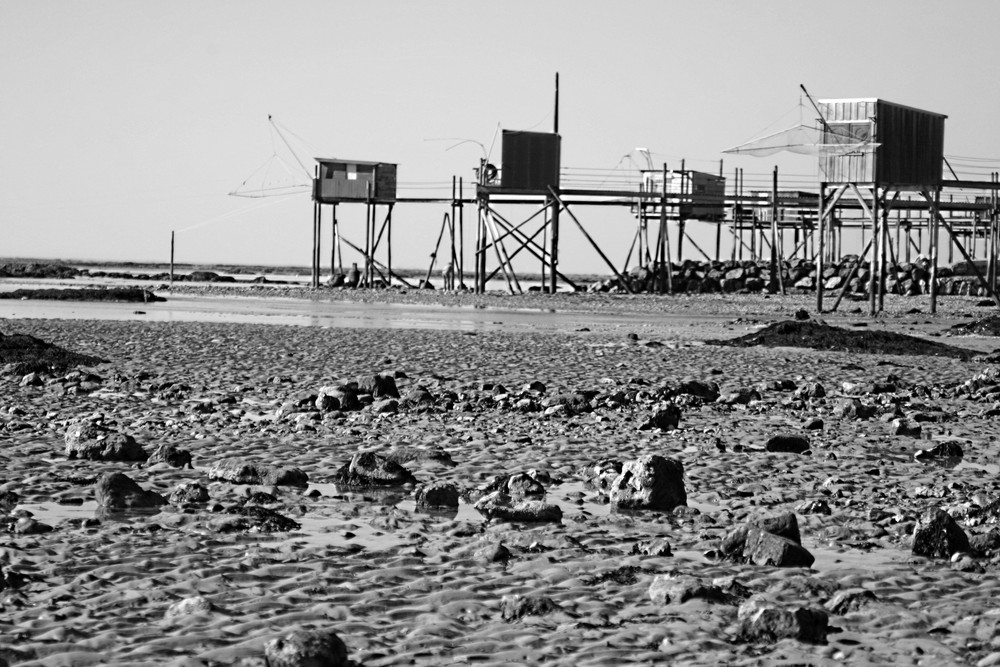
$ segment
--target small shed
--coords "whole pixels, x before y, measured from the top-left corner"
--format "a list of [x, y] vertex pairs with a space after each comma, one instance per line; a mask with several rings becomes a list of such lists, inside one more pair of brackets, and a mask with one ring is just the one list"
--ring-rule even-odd
[[[725, 193], [726, 181], [724, 177], [704, 172], [689, 170], [682, 171], [668, 170], [666, 174], [666, 186], [665, 190], [668, 195], [683, 195], [680, 199], [681, 212], [684, 216], [704, 220], [721, 220], [725, 214]], [[664, 191], [664, 170], [641, 170], [643, 189], [648, 192], [657, 193]], [[675, 196], [670, 199], [676, 200]]]
[[314, 179], [313, 190], [313, 199], [321, 203], [360, 202], [367, 201], [370, 193], [372, 200], [378, 202], [393, 202], [396, 198], [396, 183], [397, 165], [391, 163], [336, 159], [332, 158], [316, 158], [318, 165], [318, 177]]
[[820, 178], [827, 183], [870, 183], [902, 189], [938, 188], [942, 180], [945, 115], [918, 109], [874, 98], [819, 100], [818, 107], [823, 116], [823, 149], [820, 153]]
[[543, 192], [547, 191], [549, 187], [558, 188], [560, 183], [560, 152], [561, 140], [560, 135], [552, 133], [528, 132], [504, 130], [502, 134], [502, 154], [501, 189]]

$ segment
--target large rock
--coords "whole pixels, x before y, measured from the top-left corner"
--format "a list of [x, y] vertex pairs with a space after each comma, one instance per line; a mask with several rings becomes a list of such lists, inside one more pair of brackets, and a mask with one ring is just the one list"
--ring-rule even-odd
[[680, 604], [692, 599], [702, 599], [712, 602], [729, 602], [729, 597], [719, 586], [712, 584], [705, 584], [700, 578], [691, 576], [679, 576], [672, 574], [657, 574], [649, 588], [649, 595], [652, 602], [657, 605], [674, 604]]
[[151, 464], [163, 462], [173, 467], [182, 468], [193, 468], [192, 459], [190, 452], [179, 448], [174, 445], [166, 443], [162, 443], [153, 450], [149, 457], [147, 463]]
[[497, 490], [483, 497], [475, 503], [474, 508], [487, 518], [504, 521], [534, 523], [547, 522], [560, 522], [562, 517], [561, 509], [556, 505], [547, 504], [537, 500], [516, 500], [510, 495]]
[[132, 436], [107, 428], [100, 420], [86, 419], [70, 424], [65, 434], [65, 455], [71, 459], [81, 459], [115, 461], [145, 461], [149, 456]]
[[385, 374], [370, 375], [360, 376], [355, 380], [359, 394], [369, 394], [375, 398], [389, 397], [398, 399], [400, 396], [393, 376]]
[[310, 630], [298, 630], [267, 643], [264, 648], [266, 662], [271, 667], [345, 667], [349, 664], [346, 645], [334, 631]]
[[358, 391], [356, 387], [351, 385], [335, 385], [321, 387], [315, 400], [315, 407], [322, 412], [329, 412], [334, 410], [351, 411], [361, 410], [362, 405], [358, 397]]
[[209, 479], [228, 482], [235, 484], [241, 484], [275, 486], [282, 485], [303, 487], [308, 486], [308, 477], [305, 472], [297, 468], [283, 468], [242, 459], [227, 459], [215, 463], [208, 473]]
[[643, 456], [624, 465], [621, 473], [612, 483], [609, 495], [612, 506], [621, 509], [648, 509], [664, 511], [670, 511], [679, 506], [686, 505], [687, 501], [683, 478], [683, 465], [678, 461], [653, 454]]
[[656, 411], [647, 421], [640, 425], [639, 430], [648, 430], [657, 429], [666, 431], [677, 429], [681, 418], [681, 410], [676, 404], [668, 404], [664, 407]]
[[119, 472], [104, 473], [98, 480], [95, 489], [97, 503], [99, 507], [113, 510], [155, 508], [167, 504], [167, 499], [153, 491], [145, 490], [127, 475]]
[[720, 546], [720, 552], [723, 558], [737, 562], [779, 567], [810, 567], [814, 561], [812, 554], [801, 545], [797, 519], [794, 514], [788, 513], [778, 516], [759, 519], [736, 528], [725, 536]]
[[535, 496], [543, 496], [546, 491], [544, 486], [536, 479], [527, 473], [522, 472], [509, 475], [495, 476], [481, 493], [487, 494], [499, 491], [514, 497]]
[[456, 486], [452, 483], [439, 481], [417, 487], [414, 492], [414, 495], [417, 507], [439, 507], [457, 508], [459, 504], [459, 492]]
[[914, 529], [911, 551], [915, 555], [933, 558], [949, 558], [956, 552], [970, 551], [970, 543], [967, 535], [964, 531], [947, 512], [938, 507], [932, 507], [918, 521]]
[[335, 475], [335, 482], [347, 486], [367, 487], [372, 486], [396, 486], [415, 483], [416, 479], [411, 472], [399, 464], [387, 458], [373, 452], [358, 452], [352, 457], [351, 461], [340, 468]]
[[800, 607], [781, 607], [752, 598], [739, 607], [738, 616], [740, 623], [738, 633], [739, 638], [744, 641], [760, 643], [772, 643], [782, 639], [795, 639], [803, 643], [825, 644], [829, 625], [829, 617], [825, 610]]
[[623, 465], [621, 461], [614, 459], [602, 459], [584, 466], [580, 471], [580, 475], [584, 484], [591, 486], [603, 493], [609, 492], [612, 484], [621, 474], [623, 469]]
[[513, 621], [529, 615], [542, 616], [559, 610], [559, 606], [550, 598], [542, 596], [505, 595], [501, 601], [501, 615], [504, 621]]

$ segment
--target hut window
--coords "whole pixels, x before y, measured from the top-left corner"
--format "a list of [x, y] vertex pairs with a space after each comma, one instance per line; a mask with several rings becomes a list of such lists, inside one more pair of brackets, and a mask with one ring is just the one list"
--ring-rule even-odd
[[357, 180], [357, 166], [353, 164], [349, 164], [347, 167], [347, 180]]

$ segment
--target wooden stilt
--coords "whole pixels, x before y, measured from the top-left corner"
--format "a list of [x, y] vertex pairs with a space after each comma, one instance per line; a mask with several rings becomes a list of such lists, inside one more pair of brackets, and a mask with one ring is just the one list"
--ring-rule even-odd
[[940, 190], [935, 190], [934, 196], [931, 202], [930, 219], [928, 229], [928, 238], [931, 264], [930, 269], [930, 283], [929, 287], [930, 295], [930, 311], [932, 315], [936, 314], [937, 308], [938, 233], [937, 228], [937, 210], [940, 200]]
[[170, 255], [170, 277], [169, 282], [172, 287], [174, 280], [174, 267], [175, 245], [175, 232], [173, 229], [171, 232]]
[[392, 269], [392, 215], [394, 207], [394, 204], [390, 202], [388, 206], [386, 221], [387, 230], [387, 254], [386, 265], [388, 270], [387, 283], [387, 287], [391, 287]]
[[873, 252], [871, 257], [869, 275], [869, 315], [873, 317], [876, 313], [879, 279], [880, 264], [879, 259], [882, 249], [880, 229], [880, 220], [878, 214], [878, 187], [872, 184], [872, 205], [869, 213], [872, 224], [872, 230]]
[[826, 234], [824, 203], [826, 190], [826, 183], [821, 181], [819, 191], [817, 217], [819, 228], [819, 247], [816, 255], [816, 312], [822, 314], [823, 310], [824, 270], [824, 241]]
[[459, 182], [458, 215], [459, 223], [459, 252], [458, 275], [458, 285], [460, 289], [466, 289], [465, 280], [464, 257], [464, 207], [463, 182], [460, 177]]

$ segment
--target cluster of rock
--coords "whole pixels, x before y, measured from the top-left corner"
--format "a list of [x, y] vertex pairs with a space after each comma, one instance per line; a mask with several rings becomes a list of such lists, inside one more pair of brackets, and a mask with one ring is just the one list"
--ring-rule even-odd
[[80, 271], [73, 267], [56, 263], [40, 262], [13, 262], [0, 265], [0, 278], [40, 278], [69, 279], [80, 275]]
[[[769, 260], [698, 261], [690, 259], [670, 265], [670, 286], [675, 293], [755, 293], [765, 291], [773, 293], [783, 284], [786, 289], [814, 291], [819, 283], [826, 290], [842, 290], [846, 284], [848, 293], [865, 293], [869, 290], [870, 262], [860, 262], [858, 255], [846, 255], [836, 263], [824, 266], [822, 275], [818, 277], [815, 262], [801, 258], [787, 259], [781, 263], [781, 277], [772, 273]], [[907, 295], [929, 293], [930, 269], [929, 262], [922, 259], [915, 262], [890, 265], [887, 271], [886, 292]], [[986, 295], [986, 290], [979, 282], [973, 269], [964, 262], [951, 267], [939, 266], [937, 273], [937, 292], [941, 295]], [[665, 266], [635, 266], [624, 277], [633, 292], [659, 292], [667, 290], [668, 283]], [[623, 292], [627, 289], [617, 277], [590, 284], [588, 292]]]

